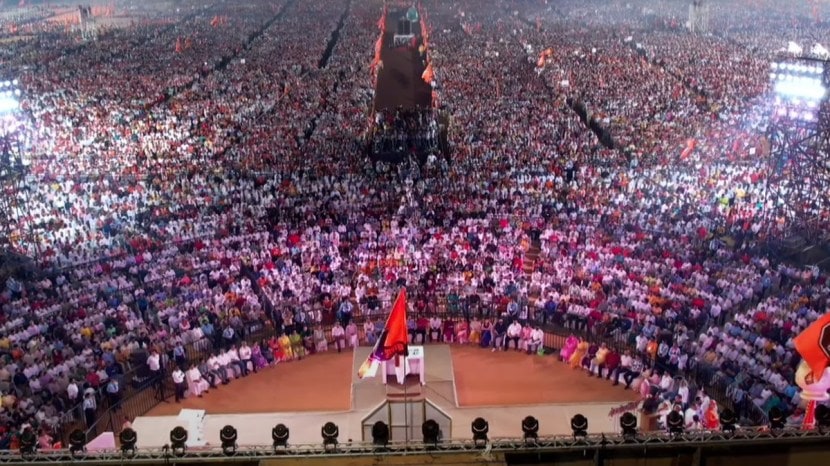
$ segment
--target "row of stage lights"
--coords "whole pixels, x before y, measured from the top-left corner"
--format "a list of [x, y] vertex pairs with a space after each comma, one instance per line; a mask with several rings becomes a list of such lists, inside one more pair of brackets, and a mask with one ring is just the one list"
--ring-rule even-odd
[[791, 72], [811, 74], [821, 75], [823, 71], [823, 67], [820, 65], [811, 65], [791, 63], [779, 63], [773, 62], [771, 65], [772, 70], [776, 71], [779, 70], [782, 72]]
[[[187, 450], [188, 432], [185, 428], [178, 426], [171, 430], [169, 449], [174, 456], [183, 457]], [[429, 419], [422, 424], [423, 443], [428, 449], [437, 447], [442, 440], [440, 425], [435, 420]], [[219, 433], [222, 452], [229, 457], [237, 452], [238, 430], [230, 425], [225, 425]], [[286, 454], [289, 446], [290, 429], [284, 424], [279, 423], [272, 430], [273, 449], [275, 454]], [[339, 428], [334, 422], [326, 422], [321, 429], [322, 445], [326, 452], [337, 453]], [[390, 443], [390, 428], [385, 422], [377, 421], [371, 428], [372, 443], [376, 450], [383, 451]], [[619, 422], [623, 439], [627, 441], [635, 441], [639, 433], [637, 417], [633, 412], [626, 412], [620, 417]], [[478, 417], [471, 422], [472, 439], [476, 447], [485, 448], [488, 443], [489, 423], [483, 417]], [[534, 416], [527, 416], [520, 422], [525, 444], [530, 447], [536, 445], [539, 437], [539, 422]], [[138, 437], [136, 431], [128, 427], [119, 433], [122, 454], [126, 457], [135, 456]], [[675, 437], [685, 434], [685, 421], [683, 413], [672, 411], [667, 415], [666, 422], [669, 434]], [[69, 451], [74, 457], [83, 454], [87, 439], [84, 431], [79, 429], [72, 432], [69, 437]], [[574, 439], [584, 438], [588, 436], [588, 420], [583, 414], [576, 414], [569, 420]], [[720, 412], [719, 417], [722, 433], [735, 434], [737, 427], [737, 417], [733, 410], [725, 409]], [[830, 431], [830, 406], [818, 405], [815, 412], [817, 426], [822, 433]], [[37, 438], [30, 430], [21, 435], [20, 444], [20, 451], [23, 456], [32, 455], [36, 452]], [[774, 432], [781, 432], [786, 426], [786, 417], [779, 408], [773, 408], [769, 414], [769, 429]]]

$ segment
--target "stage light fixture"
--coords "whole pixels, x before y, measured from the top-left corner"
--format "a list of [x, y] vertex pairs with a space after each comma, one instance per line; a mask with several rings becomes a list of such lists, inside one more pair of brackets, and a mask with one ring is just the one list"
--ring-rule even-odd
[[422, 424], [422, 430], [423, 440], [424, 444], [435, 446], [439, 442], [440, 432], [440, 427], [438, 423], [433, 419], [429, 419]]
[[135, 454], [137, 439], [137, 435], [136, 431], [131, 428], [124, 428], [119, 434], [119, 439], [120, 441], [122, 454], [127, 455], [131, 455]]
[[373, 441], [373, 445], [378, 446], [384, 447], [388, 445], [390, 437], [390, 433], [388, 425], [382, 421], [376, 421], [372, 427], [372, 431], [371, 432]]
[[684, 415], [677, 411], [671, 411], [666, 418], [666, 422], [668, 429], [669, 433], [676, 436], [684, 433], [685, 424]]
[[587, 437], [588, 420], [583, 414], [577, 414], [571, 418], [570, 424], [574, 437]]
[[728, 408], [727, 408], [719, 412], [719, 419], [721, 427], [721, 432], [727, 433], [734, 434], [736, 430], [737, 418], [735, 412]]
[[289, 436], [290, 432], [287, 426], [281, 423], [275, 426], [272, 430], [272, 437], [274, 450], [276, 451], [278, 447], [281, 448], [287, 448], [288, 444]]
[[77, 455], [85, 450], [85, 446], [87, 442], [86, 434], [83, 430], [79, 429], [74, 429], [70, 434], [68, 439], [70, 455], [71, 453], [73, 457]]
[[821, 404], [816, 406], [814, 414], [815, 414], [816, 424], [818, 428], [822, 433], [826, 431], [830, 430], [830, 407], [823, 404]]
[[769, 426], [772, 431], [780, 431], [784, 429], [786, 422], [786, 418], [782, 410], [777, 407], [773, 407], [769, 412], [768, 416], [769, 420]]
[[323, 445], [326, 450], [331, 450], [336, 449], [338, 443], [339, 429], [337, 425], [332, 422], [326, 422], [321, 429], [321, 435], [323, 439]]
[[626, 412], [619, 418], [620, 425], [622, 432], [623, 437], [627, 440], [635, 438], [637, 434], [637, 416], [630, 412]]
[[539, 422], [535, 417], [531, 416], [526, 416], [522, 421], [521, 426], [525, 442], [533, 441], [534, 443], [537, 438], [538, 440]]
[[20, 448], [20, 452], [22, 456], [26, 456], [35, 454], [37, 449], [37, 438], [36, 434], [32, 431], [31, 427], [28, 427], [21, 433], [19, 441]]
[[471, 428], [474, 444], [478, 447], [484, 447], [487, 443], [488, 440], [489, 424], [485, 419], [481, 417], [477, 417], [471, 424]]
[[221, 447], [225, 455], [230, 456], [236, 454], [237, 445], [238, 433], [236, 428], [230, 425], [225, 425], [220, 431], [220, 437]]
[[171, 430], [170, 435], [171, 449], [174, 455], [179, 456], [183, 456], [185, 453], [187, 448], [186, 443], [188, 439], [188, 432], [184, 427], [178, 426]]

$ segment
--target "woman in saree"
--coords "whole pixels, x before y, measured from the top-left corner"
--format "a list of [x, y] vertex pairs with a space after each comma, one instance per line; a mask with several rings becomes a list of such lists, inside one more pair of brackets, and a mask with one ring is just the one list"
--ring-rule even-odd
[[588, 342], [584, 340], [580, 340], [574, 352], [571, 356], [569, 360], [569, 364], [572, 369], [580, 368], [583, 359], [587, 353], [590, 346]]
[[292, 350], [292, 346], [290, 338], [286, 333], [282, 333], [279, 339], [279, 345], [284, 356], [284, 361], [289, 361], [295, 359], [296, 356]]
[[459, 344], [466, 344], [468, 339], [468, 324], [466, 319], [461, 319], [455, 329], [456, 337], [456, 342]]
[[305, 351], [303, 338], [300, 334], [296, 328], [295, 328], [289, 337], [290, 342], [292, 351], [295, 359], [301, 359], [305, 355]]
[[560, 351], [560, 360], [563, 362], [569, 362], [571, 357], [576, 350], [579, 341], [576, 336], [572, 334], [567, 338], [563, 347]]
[[266, 367], [267, 367], [268, 363], [267, 359], [264, 357], [261, 345], [260, 343], [256, 343], [252, 345], [251, 358], [252, 363], [257, 371]]
[[273, 336], [268, 342], [268, 346], [274, 358], [275, 363], [282, 362], [286, 360], [285, 354], [283, 352], [280, 342], [279, 337]]

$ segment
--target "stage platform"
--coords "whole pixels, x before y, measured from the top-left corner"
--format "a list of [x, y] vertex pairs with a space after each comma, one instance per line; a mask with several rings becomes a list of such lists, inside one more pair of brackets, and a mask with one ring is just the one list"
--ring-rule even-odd
[[[180, 408], [205, 409], [204, 434], [209, 446], [218, 444], [219, 432], [228, 423], [238, 428], [238, 445], [270, 445], [272, 427], [280, 422], [289, 426], [291, 443], [320, 443], [320, 427], [330, 420], [340, 427], [340, 442], [361, 441], [361, 420], [373, 410], [388, 400], [401, 401], [403, 389], [390, 378], [390, 385], [385, 387], [380, 377], [361, 380], [357, 378], [357, 369], [369, 353], [370, 347], [360, 347], [355, 351], [313, 355], [301, 361], [285, 363], [232, 383], [199, 399], [187, 400], [180, 404], [166, 403], [134, 421], [133, 426], [138, 433], [140, 447], [161, 447], [169, 442], [169, 431], [181, 423], [176, 417]], [[407, 391], [418, 399], [426, 399], [452, 417], [452, 438], [467, 439], [470, 435], [470, 422], [479, 415], [489, 421], [491, 437], [519, 436], [521, 419], [531, 414], [540, 420], [540, 435], [570, 434], [569, 419], [578, 412], [589, 418], [589, 432], [613, 432], [618, 428], [616, 419], [609, 417], [609, 410], [635, 399], [634, 393], [571, 369], [551, 356], [542, 357], [513, 352], [493, 352], [478, 348], [434, 344], [425, 346], [426, 383], [421, 388], [415, 376], [409, 376]], [[341, 404], [345, 396], [351, 402], [342, 409], [330, 409]], [[318, 401], [321, 409], [309, 410]]]

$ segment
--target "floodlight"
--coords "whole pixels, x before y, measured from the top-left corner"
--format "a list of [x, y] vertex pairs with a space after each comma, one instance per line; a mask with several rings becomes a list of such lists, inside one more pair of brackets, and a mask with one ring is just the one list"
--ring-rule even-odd
[[819, 80], [805, 79], [797, 79], [790, 75], [788, 80], [776, 82], [774, 86], [775, 93], [784, 97], [795, 98], [802, 98], [819, 101], [826, 95], [826, 90]]
[[221, 447], [223, 452], [226, 456], [230, 456], [236, 454], [237, 442], [238, 434], [237, 429], [230, 425], [225, 425], [220, 431], [220, 437]]
[[12, 80], [13, 87], [14, 86], [18, 86], [19, 84], [19, 83], [18, 79], [16, 79]]
[[769, 426], [771, 430], [775, 431], [779, 431], [784, 429], [786, 423], [786, 419], [784, 414], [782, 410], [776, 406], [770, 409], [768, 416], [769, 420]]
[[7, 80], [3, 82], [4, 86], [5, 87], [11, 87], [11, 81]]
[[187, 447], [186, 443], [188, 439], [188, 432], [184, 427], [178, 426], [171, 430], [170, 435], [171, 449], [174, 455], [179, 456], [183, 456], [186, 451]]
[[87, 441], [86, 434], [83, 430], [79, 429], [74, 429], [70, 434], [68, 440], [70, 446], [69, 450], [73, 457], [77, 455], [85, 450], [85, 446]]
[[722, 432], [726, 433], [735, 434], [736, 428], [737, 418], [735, 412], [728, 408], [727, 408], [719, 412], [719, 419], [721, 427]]
[[422, 424], [422, 430], [423, 440], [424, 444], [435, 446], [439, 442], [440, 430], [440, 426], [435, 420], [429, 419]]
[[538, 420], [532, 416], [527, 416], [522, 420], [521, 427], [524, 435], [524, 439], [526, 442], [530, 441], [534, 441], [538, 438], [539, 424]]
[[275, 426], [272, 430], [272, 435], [273, 445], [275, 452], [278, 447], [285, 448], [288, 446], [289, 432], [290, 434], [288, 427], [281, 423]]
[[324, 424], [321, 430], [321, 435], [323, 439], [323, 445], [326, 450], [332, 449], [336, 449], [338, 443], [339, 429], [337, 425], [332, 422], [328, 422]]
[[677, 411], [672, 411], [667, 415], [666, 422], [670, 434], [675, 436], [683, 434], [685, 426], [684, 425], [685, 421], [683, 415]]
[[390, 437], [390, 433], [388, 425], [382, 421], [378, 421], [373, 425], [371, 433], [373, 441], [373, 445], [378, 446], [384, 447], [388, 445]]
[[131, 428], [124, 428], [119, 434], [119, 438], [121, 446], [121, 450], [123, 455], [132, 455], [135, 453], [137, 440], [137, 435], [136, 431]]
[[14, 93], [16, 96], [20, 96], [21, 95], [21, 91], [20, 89], [16, 89], [15, 88]]
[[817, 405], [814, 412], [817, 426], [819, 430], [823, 433], [830, 428], [830, 409], [827, 405], [821, 404], [822, 405]]
[[486, 446], [488, 439], [487, 435], [489, 431], [489, 423], [485, 419], [481, 417], [477, 417], [471, 424], [471, 428], [473, 439], [474, 444], [478, 447], [482, 447]]
[[625, 412], [620, 418], [620, 425], [622, 432], [623, 437], [627, 440], [632, 439], [636, 436], [637, 432], [637, 417], [633, 413], [629, 412]]
[[577, 414], [571, 418], [570, 425], [573, 432], [574, 437], [586, 437], [588, 428], [588, 420], [583, 414]]

